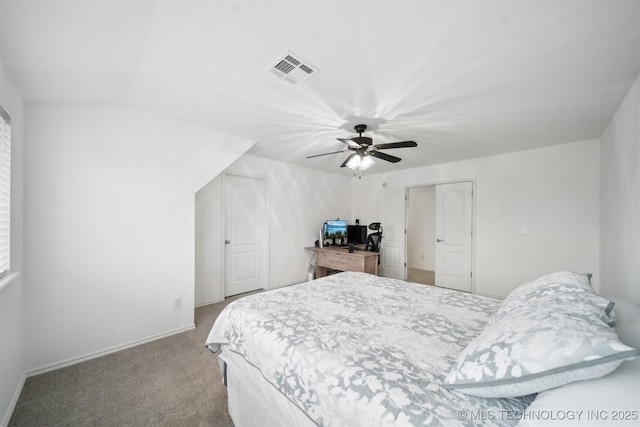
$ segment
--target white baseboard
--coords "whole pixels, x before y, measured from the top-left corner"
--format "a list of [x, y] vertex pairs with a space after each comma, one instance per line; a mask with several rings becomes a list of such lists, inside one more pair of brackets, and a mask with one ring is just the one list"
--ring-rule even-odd
[[8, 426], [10, 420], [20, 395], [25, 383], [26, 376], [24, 372], [15, 391], [8, 407], [0, 424], [0, 427], [4, 427]]
[[195, 329], [195, 324], [191, 324], [191, 325], [144, 338], [94, 352], [81, 356], [68, 359], [31, 370], [26, 373], [26, 377], [34, 376], [65, 367], [103, 356], [153, 341], [180, 333]]

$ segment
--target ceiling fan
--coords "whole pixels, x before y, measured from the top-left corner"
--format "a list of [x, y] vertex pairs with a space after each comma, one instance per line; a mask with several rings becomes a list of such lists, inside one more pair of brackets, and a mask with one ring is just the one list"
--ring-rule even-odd
[[392, 163], [396, 163], [402, 160], [400, 158], [378, 151], [389, 149], [411, 147], [416, 147], [417, 143], [413, 141], [407, 141], [378, 144], [373, 144], [373, 138], [361, 136], [367, 127], [365, 124], [359, 124], [354, 126], [355, 131], [360, 135], [352, 138], [336, 138], [340, 141], [346, 144], [347, 148], [343, 150], [309, 156], [306, 158], [313, 158], [327, 155], [353, 151], [353, 153], [342, 163], [341, 167], [348, 167], [351, 169], [361, 171], [370, 167], [375, 163], [371, 157], [375, 157]]

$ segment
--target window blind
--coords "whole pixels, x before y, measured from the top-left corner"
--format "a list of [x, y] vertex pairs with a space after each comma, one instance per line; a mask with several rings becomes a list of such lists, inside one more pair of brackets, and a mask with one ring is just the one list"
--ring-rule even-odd
[[7, 274], [10, 269], [10, 220], [11, 166], [11, 119], [7, 112], [0, 106], [0, 276]]

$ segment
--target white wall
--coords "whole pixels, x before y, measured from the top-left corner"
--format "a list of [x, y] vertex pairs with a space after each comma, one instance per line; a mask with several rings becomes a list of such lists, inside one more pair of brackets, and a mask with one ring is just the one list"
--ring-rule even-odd
[[[25, 232], [26, 300], [28, 370], [32, 373], [59, 366], [193, 327], [194, 288], [195, 192], [248, 149], [253, 143], [203, 128], [123, 107], [51, 106], [34, 106], [26, 108], [25, 161], [25, 220], [28, 226]], [[173, 300], [182, 296], [182, 309], [173, 309]]]
[[[318, 232], [325, 220], [339, 217], [354, 222], [350, 203], [353, 178], [336, 175], [249, 155], [244, 155], [224, 171], [226, 172], [267, 178], [270, 191], [270, 240], [269, 279], [268, 288], [275, 288], [307, 280], [307, 264], [312, 254], [303, 247], [313, 246], [318, 237]], [[197, 203], [196, 222], [198, 231], [196, 262], [197, 279], [196, 304], [204, 304], [224, 299], [222, 277], [222, 251], [223, 239], [220, 229], [220, 218], [221, 190], [220, 181], [218, 177], [198, 192], [196, 198]]]
[[601, 199], [600, 203], [601, 221], [600, 237], [601, 251], [600, 263], [602, 294], [625, 299], [640, 304], [640, 76], [636, 81], [606, 128], [601, 138], [601, 157], [600, 161], [601, 173]]
[[435, 215], [436, 211], [435, 186], [420, 186], [409, 188], [408, 192], [407, 217], [407, 267], [431, 271], [435, 271]]
[[[9, 282], [4, 281], [0, 282], [0, 425], [7, 425], [23, 384], [26, 370], [26, 354], [24, 338], [24, 314], [25, 316], [23, 274], [18, 274]], [[0, 103], [11, 116], [12, 139], [11, 190], [11, 271], [19, 273], [23, 272], [23, 156], [24, 114], [23, 100], [0, 63]]]
[[[475, 202], [475, 293], [504, 297], [518, 285], [543, 274], [558, 270], [588, 271], [594, 274], [594, 286], [599, 287], [599, 140], [593, 140], [507, 154], [364, 177], [356, 186], [354, 193], [354, 214], [370, 222], [372, 216], [367, 212], [375, 212], [377, 200], [357, 188], [381, 189], [384, 181], [389, 188], [460, 180], [476, 180], [474, 192]], [[529, 235], [521, 235], [522, 226], [528, 226]]]

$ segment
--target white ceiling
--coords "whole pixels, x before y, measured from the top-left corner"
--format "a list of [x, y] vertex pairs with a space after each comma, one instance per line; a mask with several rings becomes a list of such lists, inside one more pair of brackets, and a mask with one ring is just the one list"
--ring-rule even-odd
[[[347, 168], [339, 168], [347, 153], [305, 160], [305, 156], [344, 149], [335, 138], [355, 136], [353, 126], [358, 123], [368, 124], [375, 143], [413, 139], [419, 147], [386, 151], [404, 159], [395, 165], [379, 160], [366, 174], [433, 164], [601, 137], [601, 133], [640, 71], [640, 1], [336, 1], [213, 1], [79, 0], [0, 1], [0, 58], [28, 104], [106, 104], [130, 106], [256, 140], [249, 153], [331, 172], [349, 174]], [[316, 76], [295, 87], [264, 70], [288, 49], [320, 69]]]

